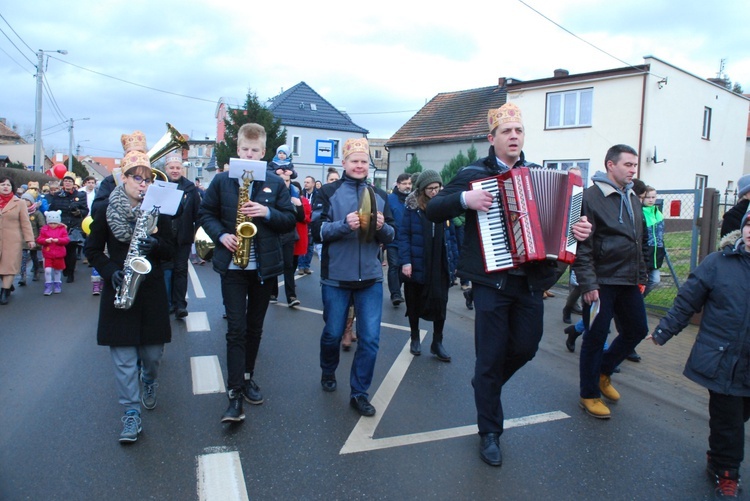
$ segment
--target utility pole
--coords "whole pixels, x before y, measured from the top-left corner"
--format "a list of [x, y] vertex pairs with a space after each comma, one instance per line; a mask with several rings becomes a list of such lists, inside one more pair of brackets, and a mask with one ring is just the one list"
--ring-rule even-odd
[[65, 50], [45, 51], [40, 49], [37, 53], [38, 59], [36, 79], [36, 107], [34, 143], [34, 157], [33, 162], [34, 171], [44, 172], [44, 161], [42, 153], [42, 141], [41, 137], [42, 125], [42, 96], [44, 73], [44, 52], [56, 52], [64, 55], [68, 52]]
[[[77, 119], [69, 119], [70, 124], [69, 129], [69, 148], [68, 171], [73, 173], [73, 146], [74, 142], [73, 137], [74, 121]], [[76, 120], [89, 120], [89, 116], [85, 118], [81, 118]]]

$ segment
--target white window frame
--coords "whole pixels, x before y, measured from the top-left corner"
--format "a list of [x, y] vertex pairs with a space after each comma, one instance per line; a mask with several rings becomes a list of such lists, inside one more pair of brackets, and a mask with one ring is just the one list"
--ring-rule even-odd
[[712, 109], [709, 107], [704, 107], [703, 118], [702, 135], [702, 139], [710, 140], [711, 127], [712, 117]]
[[593, 88], [587, 88], [583, 89], [571, 90], [547, 93], [545, 124], [546, 129], [554, 129], [580, 127], [587, 127], [592, 125], [593, 119]]
[[374, 158], [378, 160], [382, 158], [382, 151], [379, 149], [375, 149], [374, 152]]
[[341, 141], [340, 138], [329, 138], [327, 139], [333, 143], [333, 158], [340, 158]]
[[300, 156], [301, 146], [301, 136], [292, 136], [292, 154], [295, 158]]
[[581, 171], [581, 175], [583, 179], [584, 187], [588, 186], [589, 171], [590, 165], [590, 159], [579, 159], [575, 160], [552, 160], [543, 162], [543, 167], [548, 169], [566, 171], [572, 167], [578, 167]]

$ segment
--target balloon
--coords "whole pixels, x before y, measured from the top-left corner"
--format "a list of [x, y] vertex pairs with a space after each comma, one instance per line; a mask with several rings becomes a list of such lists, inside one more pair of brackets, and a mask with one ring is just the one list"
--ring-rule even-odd
[[53, 165], [52, 170], [54, 174], [58, 179], [62, 180], [65, 175], [67, 172], [67, 168], [64, 164], [58, 163], [58, 164]]
[[82, 231], [88, 236], [90, 233], [91, 228], [90, 228], [92, 221], [93, 223], [93, 219], [89, 214], [87, 217], [83, 219], [81, 226], [82, 227]]

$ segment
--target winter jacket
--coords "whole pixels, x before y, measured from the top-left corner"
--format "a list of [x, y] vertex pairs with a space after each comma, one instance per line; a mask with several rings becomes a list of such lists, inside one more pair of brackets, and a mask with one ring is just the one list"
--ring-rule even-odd
[[61, 189], [51, 200], [49, 210], [52, 211], [61, 210], [61, 222], [66, 225], [69, 231], [76, 229], [81, 229], [82, 220], [87, 216], [89, 211], [86, 194], [79, 191], [67, 192]]
[[647, 272], [661, 268], [666, 255], [666, 251], [664, 243], [664, 218], [662, 213], [656, 206], [646, 207], [642, 207], [644, 218], [645, 230], [643, 251], [643, 255], [646, 262]]
[[740, 201], [728, 211], [724, 214], [720, 234], [722, 238], [726, 235], [736, 230], [740, 229], [742, 218], [748, 210], [750, 204], [750, 200], [745, 198]]
[[308, 226], [311, 220], [311, 207], [309, 201], [304, 196], [300, 198], [302, 205], [297, 208], [298, 215], [302, 211], [303, 217], [302, 221], [297, 220], [296, 225], [296, 230], [298, 237], [295, 243], [294, 248], [293, 255], [297, 256], [301, 256], [306, 254], [308, 250], [309, 236]]
[[[35, 239], [38, 237], [41, 229], [46, 223], [43, 213], [37, 210], [29, 215], [29, 219]], [[28, 244], [24, 240], [23, 245], [23, 249], [28, 251]]]
[[660, 321], [652, 336], [661, 346], [687, 326], [693, 315], [703, 309], [699, 330], [683, 373], [686, 377], [709, 390], [728, 395], [750, 397], [750, 309], [748, 301], [750, 294], [750, 254], [744, 248], [744, 244], [739, 237], [740, 231], [735, 231], [721, 240], [722, 250], [709, 254], [691, 274], [679, 290], [672, 307]]
[[128, 309], [118, 309], [114, 307], [115, 291], [111, 278], [115, 272], [124, 268], [124, 264], [131, 242], [122, 242], [114, 237], [106, 217], [108, 199], [93, 211], [98, 215], [91, 224], [91, 231], [84, 244], [84, 253], [89, 262], [98, 272], [102, 278], [103, 287], [99, 303], [99, 315], [97, 331], [97, 344], [107, 346], [135, 346], [161, 344], [171, 341], [171, 331], [163, 264], [172, 260], [176, 246], [173, 232], [171, 230], [171, 217], [163, 214], [159, 216], [157, 225], [158, 230], [150, 235], [158, 239], [158, 244], [153, 251], [145, 256], [153, 269], [140, 280], [132, 307]]
[[[476, 180], [499, 175], [502, 171], [496, 160], [494, 147], [490, 146], [488, 156], [460, 170], [448, 184], [427, 205], [426, 214], [429, 220], [436, 222], [449, 220], [465, 213], [465, 227], [464, 240], [460, 252], [457, 275], [463, 279], [498, 289], [505, 289], [509, 270], [502, 270], [489, 273], [485, 271], [484, 259], [480, 241], [476, 211], [463, 208], [461, 204], [461, 193], [470, 189], [470, 182]], [[512, 270], [514, 274], [521, 273], [526, 274], [531, 292], [548, 290], [558, 279], [560, 272], [555, 261], [546, 260], [531, 262], [521, 265], [519, 270]], [[527, 163], [522, 152], [520, 158], [513, 167], [527, 166], [534, 167], [537, 165]]]
[[608, 179], [605, 173], [599, 172], [592, 177], [593, 184], [583, 192], [582, 212], [588, 219], [592, 226], [592, 234], [585, 240], [578, 243], [576, 258], [572, 268], [583, 293], [599, 289], [599, 285], [630, 285], [647, 284], [646, 267], [642, 252], [644, 224], [642, 209], [639, 199], [630, 187], [620, 190]]
[[[258, 276], [260, 281], [283, 274], [283, 258], [280, 235], [293, 229], [295, 224], [295, 210], [290, 200], [290, 192], [280, 177], [273, 173], [267, 172], [265, 181], [256, 181], [251, 184], [249, 197], [252, 201], [268, 206], [271, 218], [254, 218], [253, 222], [257, 228], [257, 233], [253, 239], [256, 250]], [[216, 245], [212, 262], [214, 270], [223, 275], [227, 271], [232, 260], [232, 253], [220, 241], [220, 236], [226, 233], [235, 234], [239, 193], [239, 181], [230, 177], [226, 171], [214, 177], [204, 195], [199, 212], [199, 223]]]
[[[47, 224], [41, 228], [40, 233], [36, 240], [37, 244], [41, 247], [43, 258], [47, 259], [64, 258], [66, 255], [66, 245], [70, 242], [66, 226], [62, 224], [59, 224], [54, 228]], [[57, 238], [57, 242], [48, 243], [46, 239]]]
[[374, 240], [368, 243], [361, 240], [359, 230], [353, 231], [346, 222], [347, 214], [358, 211], [360, 199], [366, 187], [366, 181], [352, 179], [345, 174], [339, 180], [325, 185], [320, 189], [317, 204], [318, 208], [313, 213], [312, 233], [315, 241], [323, 243], [321, 267], [321, 280], [322, 284], [344, 287], [356, 287], [368, 282], [383, 281], [382, 263], [379, 257], [380, 244], [392, 243], [394, 236], [393, 220], [387, 200], [387, 195], [384, 191], [374, 187], [378, 211], [383, 213], [385, 221], [380, 230], [376, 231]]
[[398, 243], [398, 234], [402, 218], [405, 211], [405, 207], [406, 199], [409, 194], [405, 194], [395, 188], [392, 193], [388, 194], [388, 201], [394, 221], [395, 237], [391, 246], [395, 247]]
[[425, 249], [432, 246], [432, 242], [425, 239], [427, 227], [430, 235], [434, 235], [434, 225], [444, 224], [444, 258], [441, 265], [448, 276], [453, 270], [450, 265], [454, 262], [453, 256], [456, 251], [455, 234], [449, 230], [450, 226], [448, 222], [438, 223], [433, 223], [427, 219], [423, 211], [418, 206], [417, 199], [414, 192], [406, 198], [406, 207], [401, 222], [400, 228], [397, 233], [398, 245], [399, 267], [410, 264], [412, 268], [411, 278], [403, 277], [404, 280], [424, 284], [426, 276], [425, 271]]
[[14, 196], [0, 211], [0, 275], [17, 275], [20, 271], [23, 243], [35, 241], [28, 214], [26, 202]]
[[196, 229], [196, 223], [198, 219], [198, 212], [200, 207], [201, 199], [195, 184], [183, 176], [177, 182], [177, 189], [183, 191], [183, 195], [177, 213], [173, 216], [172, 225], [176, 238], [177, 245], [185, 245], [193, 243]]

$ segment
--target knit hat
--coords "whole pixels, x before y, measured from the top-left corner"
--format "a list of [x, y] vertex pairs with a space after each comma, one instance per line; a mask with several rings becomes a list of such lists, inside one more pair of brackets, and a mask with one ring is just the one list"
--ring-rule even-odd
[[431, 184], [438, 183], [442, 186], [443, 182], [441, 177], [436, 171], [432, 170], [425, 170], [419, 174], [415, 186], [417, 191], [424, 191], [425, 188]]
[[488, 113], [488, 124], [490, 133], [501, 124], [509, 122], [517, 122], [522, 123], [522, 116], [520, 108], [512, 103], [506, 103], [499, 108], [490, 110]]
[[748, 222], [748, 220], [750, 217], [750, 210], [748, 210], [745, 214], [742, 219], [742, 222], [740, 226], [740, 229], [744, 227]]
[[288, 158], [289, 156], [290, 158], [290, 148], [288, 145], [284, 144], [284, 145], [279, 146], [276, 151], [277, 156], [279, 152], [284, 152]]
[[738, 193], [738, 197], [741, 198], [750, 191], [750, 173], [739, 178], [737, 184]]
[[44, 213], [47, 223], [56, 223], [60, 224], [61, 222], [61, 210], [56, 210], [58, 211], [47, 211]]
[[27, 192], [26, 192], [21, 196], [21, 200], [25, 200], [29, 201], [33, 204], [37, 203], [34, 197], [31, 193]]

